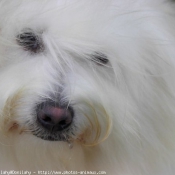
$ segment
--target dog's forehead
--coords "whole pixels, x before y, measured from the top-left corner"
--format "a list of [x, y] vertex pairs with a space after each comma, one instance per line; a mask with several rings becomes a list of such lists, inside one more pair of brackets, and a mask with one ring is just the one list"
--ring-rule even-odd
[[[18, 0], [18, 6], [16, 6], [15, 10], [11, 12], [10, 9], [14, 6], [13, 2], [7, 5], [7, 11], [9, 11], [9, 15], [5, 18], [8, 18], [8, 21], [4, 23], [7, 27], [11, 26], [9, 29], [10, 33], [14, 33], [16, 35], [25, 29], [29, 28], [36, 32], [45, 31], [52, 34], [64, 37], [64, 33], [66, 36], [71, 35], [78, 35], [85, 36], [89, 34], [93, 33], [93, 29], [100, 31], [103, 24], [105, 20], [105, 15], [108, 13], [98, 9], [104, 8], [103, 3], [101, 3], [99, 8], [98, 3], [93, 3], [92, 0], [87, 1], [71, 0], [61, 0], [39, 1], [30, 0], [22, 1]], [[103, 18], [103, 22], [99, 19]], [[1, 5], [0, 8], [1, 10]]]
[[56, 0], [57, 2], [58, 7], [59, 6], [66, 5], [68, 3], [73, 2], [70, 0], [65, 0], [67, 1], [63, 0]]

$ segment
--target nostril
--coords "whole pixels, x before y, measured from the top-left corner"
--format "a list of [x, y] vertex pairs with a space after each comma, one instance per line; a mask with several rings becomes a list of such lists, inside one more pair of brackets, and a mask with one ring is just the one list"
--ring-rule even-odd
[[72, 108], [68, 108], [68, 109], [58, 107], [48, 106], [43, 106], [42, 108], [41, 106], [37, 112], [37, 119], [40, 124], [41, 125], [45, 128], [49, 130], [56, 131], [61, 131], [69, 127], [71, 124], [73, 120], [73, 112]]
[[64, 126], [65, 125], [67, 124], [66, 120], [63, 120], [59, 122], [59, 124]]
[[52, 122], [51, 117], [46, 115], [43, 115], [41, 118], [43, 121], [48, 123]]

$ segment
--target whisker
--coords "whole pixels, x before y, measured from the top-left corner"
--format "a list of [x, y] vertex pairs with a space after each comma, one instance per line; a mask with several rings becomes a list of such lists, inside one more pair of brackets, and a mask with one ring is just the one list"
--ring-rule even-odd
[[[96, 109], [92, 104], [88, 102], [88, 103], [86, 102], [88, 106], [89, 106], [91, 110], [92, 109], [94, 116], [93, 114], [93, 118], [95, 122], [94, 122], [95, 124], [94, 125], [89, 116], [90, 115], [88, 115], [84, 113], [84, 115], [88, 120], [89, 124], [90, 122], [91, 130], [96, 132], [95, 135], [95, 137], [91, 143], [82, 143], [82, 145], [87, 146], [95, 146], [105, 141], [109, 136], [111, 132], [112, 125], [112, 121], [109, 115], [105, 109], [102, 105], [100, 106], [95, 106], [102, 111], [104, 118], [105, 116], [106, 122], [105, 120], [106, 126], [106, 130], [104, 135], [102, 136], [101, 137], [102, 133], [102, 132], [101, 128], [102, 130], [98, 117], [99, 119], [99, 115]], [[91, 134], [92, 136], [92, 133]]]

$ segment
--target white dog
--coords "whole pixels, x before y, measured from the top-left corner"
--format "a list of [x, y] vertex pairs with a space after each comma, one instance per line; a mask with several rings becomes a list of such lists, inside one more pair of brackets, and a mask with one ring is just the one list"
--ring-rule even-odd
[[171, 0], [60, 0], [0, 0], [0, 166], [1, 174], [9, 172], [20, 174], [27, 174], [55, 173], [60, 171], [65, 174], [85, 174], [132, 175], [175, 175], [175, 12], [175, 6]]

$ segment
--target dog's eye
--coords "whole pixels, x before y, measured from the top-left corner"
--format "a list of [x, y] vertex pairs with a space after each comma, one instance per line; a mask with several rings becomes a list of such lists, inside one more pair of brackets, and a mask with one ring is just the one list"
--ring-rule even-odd
[[93, 61], [100, 65], [105, 65], [110, 61], [106, 58], [108, 57], [104, 54], [99, 52], [94, 52], [96, 53], [92, 54], [92, 58], [91, 56], [92, 60]]
[[17, 40], [18, 44], [24, 48], [24, 49], [33, 53], [37, 53], [43, 50], [43, 44], [41, 40], [41, 38], [31, 31], [27, 31], [27, 32], [22, 33], [18, 35], [17, 36]]

